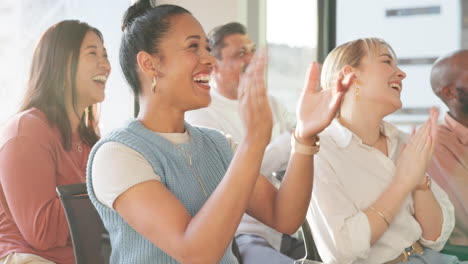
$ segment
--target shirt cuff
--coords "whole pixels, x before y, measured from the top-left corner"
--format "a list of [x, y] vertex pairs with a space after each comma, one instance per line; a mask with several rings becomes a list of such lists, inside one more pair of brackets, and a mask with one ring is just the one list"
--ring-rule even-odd
[[351, 246], [351, 251], [353, 252], [353, 256], [365, 259], [367, 258], [370, 250], [370, 246], [371, 233], [370, 224], [367, 215], [361, 211], [356, 215], [346, 220], [346, 225], [349, 233], [350, 241], [352, 241]]
[[454, 209], [453, 205], [450, 201], [446, 193], [433, 181], [432, 184], [432, 188], [434, 195], [439, 203], [440, 207], [442, 211], [443, 219], [441, 234], [435, 241], [427, 240], [421, 237], [420, 242], [424, 247], [430, 248], [436, 251], [441, 251], [451, 234], [455, 225]]

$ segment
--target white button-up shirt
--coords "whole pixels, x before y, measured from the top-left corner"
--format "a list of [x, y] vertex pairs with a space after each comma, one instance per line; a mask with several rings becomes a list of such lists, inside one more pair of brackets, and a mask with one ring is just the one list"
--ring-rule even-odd
[[388, 157], [376, 149], [366, 145], [354, 134], [335, 119], [330, 126], [321, 135], [321, 150], [315, 158], [314, 184], [311, 201], [307, 218], [311, 227], [314, 239], [324, 263], [366, 263], [373, 264], [387, 262], [395, 258], [414, 242], [419, 240], [423, 246], [438, 250], [444, 246], [454, 226], [454, 212], [453, 207], [446, 194], [436, 183], [432, 182], [432, 190], [442, 209], [444, 221], [440, 237], [435, 241], [429, 241], [422, 238], [422, 230], [414, 215], [413, 199], [411, 193], [405, 200], [399, 212], [394, 218], [389, 227], [381, 237], [374, 245], [370, 246], [371, 230], [367, 216], [363, 211], [376, 201], [393, 180], [396, 170], [396, 160], [407, 138], [405, 134], [389, 123], [383, 122], [380, 131], [387, 137], [388, 151]]

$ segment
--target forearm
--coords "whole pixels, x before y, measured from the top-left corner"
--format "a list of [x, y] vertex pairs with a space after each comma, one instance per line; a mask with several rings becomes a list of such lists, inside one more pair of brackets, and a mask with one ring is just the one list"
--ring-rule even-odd
[[144, 182], [133, 187], [118, 197], [114, 204], [115, 208], [134, 229], [181, 263], [218, 263], [223, 256], [233, 238], [242, 216], [245, 212], [253, 189], [258, 176], [260, 165], [262, 159], [264, 146], [245, 144], [245, 141], [239, 145], [235, 155], [225, 175], [207, 200], [196, 214], [191, 216], [184, 205], [175, 195], [160, 182], [156, 181]]
[[443, 214], [440, 206], [433, 193], [430, 188], [426, 190], [415, 190], [413, 193], [413, 198], [415, 213], [415, 217], [421, 227], [422, 231], [422, 237], [427, 240], [435, 241], [440, 235], [442, 230], [443, 220]]
[[213, 255], [213, 252], [218, 253], [216, 259], [219, 260], [230, 242], [233, 238], [242, 216], [245, 212], [251, 195], [258, 177], [264, 148], [241, 143], [238, 148], [234, 157], [223, 179], [202, 208], [190, 221], [185, 231], [184, 238], [191, 252], [187, 254], [193, 256], [198, 254], [204, 256], [203, 251], [208, 255]]
[[[52, 202], [47, 204], [45, 208], [39, 209], [41, 212], [37, 215], [40, 215], [32, 228], [36, 230], [42, 229], [42, 231], [35, 231], [33, 240], [35, 240], [39, 248], [48, 249], [56, 247], [66, 247], [69, 237], [69, 231], [68, 224], [62, 204], [59, 198], [55, 197]], [[41, 226], [41, 229], [36, 227]]]
[[313, 182], [313, 171], [314, 169], [313, 156], [296, 153], [291, 153], [290, 160], [286, 173], [281, 185], [277, 193], [273, 208], [273, 218], [274, 228], [282, 232], [290, 234], [296, 232], [299, 227], [303, 224], [311, 198]]
[[378, 241], [388, 228], [392, 221], [394, 217], [399, 211], [405, 199], [411, 191], [394, 180], [390, 185], [380, 196], [377, 200], [366, 209], [363, 211], [367, 215], [370, 226], [371, 232], [371, 239], [370, 244], [373, 245], [377, 241]]
[[10, 198], [9, 205], [11, 209], [12, 217], [14, 220], [23, 237], [31, 247], [42, 251], [57, 247], [65, 247], [69, 236], [67, 220], [61, 203], [58, 197], [54, 197], [49, 200], [37, 200], [33, 199], [29, 201], [20, 198], [14, 201]]
[[[55, 165], [51, 156], [40, 148], [36, 142], [32, 142], [27, 139], [10, 141], [0, 152], [0, 173], [3, 190], [5, 207], [9, 209], [7, 211], [8, 217], [14, 220], [23, 237], [29, 244], [32, 247], [39, 250], [46, 250], [55, 247], [62, 247], [66, 245], [69, 235], [67, 221], [60, 201], [55, 190], [56, 188], [56, 178]], [[34, 194], [33, 198], [28, 194]]]

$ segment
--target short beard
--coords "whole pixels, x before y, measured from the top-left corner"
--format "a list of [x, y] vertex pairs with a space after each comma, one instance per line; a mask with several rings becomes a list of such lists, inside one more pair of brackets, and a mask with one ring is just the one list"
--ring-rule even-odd
[[464, 115], [468, 115], [468, 92], [464, 91], [464, 89], [462, 88], [457, 87], [456, 89], [458, 93], [458, 100], [460, 105], [460, 109], [461, 111]]

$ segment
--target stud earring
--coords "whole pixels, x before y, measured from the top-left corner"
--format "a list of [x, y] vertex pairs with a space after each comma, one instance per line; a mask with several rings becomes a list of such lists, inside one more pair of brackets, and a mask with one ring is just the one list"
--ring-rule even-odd
[[156, 88], [157, 80], [156, 76], [153, 76], [151, 86], [151, 90], [154, 95]]

